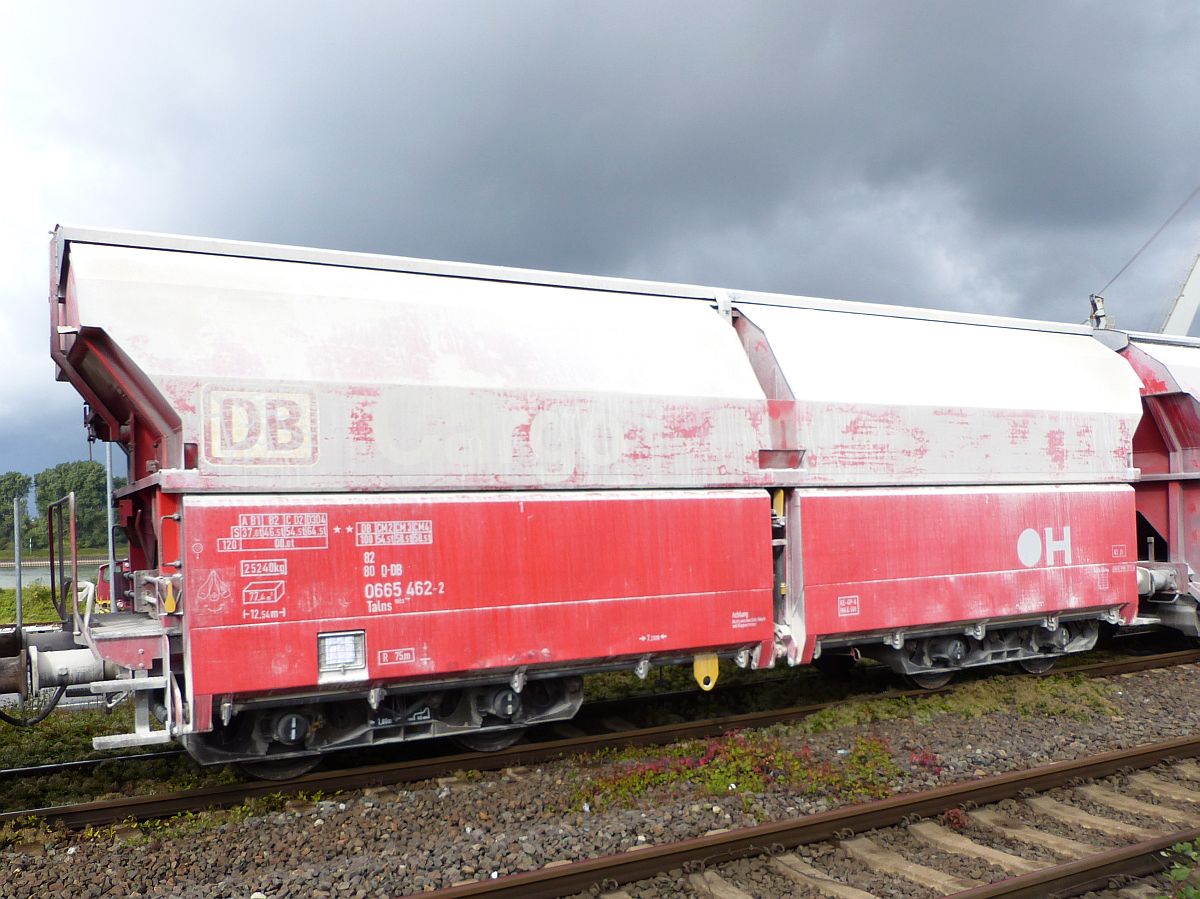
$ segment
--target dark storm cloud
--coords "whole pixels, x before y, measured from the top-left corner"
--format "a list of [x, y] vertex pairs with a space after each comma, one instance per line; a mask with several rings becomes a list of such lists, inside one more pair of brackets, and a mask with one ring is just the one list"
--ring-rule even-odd
[[[290, 57], [315, 61], [308, 73], [280, 77], [281, 52], [258, 55], [247, 42], [233, 56], [246, 97], [232, 97], [222, 111], [236, 127], [212, 127], [203, 142], [211, 157], [237, 163], [204, 205], [205, 219], [228, 219], [226, 209], [256, 199], [242, 227], [283, 240], [534, 266], [712, 281], [759, 288], [873, 298], [883, 285], [890, 300], [971, 308], [970, 281], [983, 279], [1008, 312], [1076, 317], [1088, 290], [1099, 286], [1199, 175], [1188, 147], [1200, 136], [1186, 106], [1200, 91], [1200, 69], [1190, 52], [1200, 31], [1194, 7], [947, 3], [855, 5], [519, 6], [488, 16], [475, 6], [427, 19], [394, 9], [346, 21], [317, 40], [301, 15], [278, 27], [274, 37]], [[771, 249], [773, 261], [748, 247], [738, 258], [684, 250], [739, 230]], [[943, 253], [969, 273], [927, 284]], [[671, 269], [663, 272], [658, 256], [670, 250]]]
[[[43, 336], [43, 233], [55, 220], [610, 274], [1071, 320], [1085, 316], [1087, 293], [1101, 287], [1200, 178], [1195, 148], [1200, 142], [1200, 8], [1193, 3], [562, 3], [442, 4], [207, 4], [202, 7], [74, 4], [17, 15], [1, 41], [0, 117], [16, 139], [26, 191], [8, 221], [4, 308], [18, 332]], [[1108, 292], [1118, 321], [1130, 327], [1155, 327], [1200, 245], [1200, 208], [1193, 208]], [[56, 395], [48, 403], [65, 422], [69, 407]]]
[[[74, 391], [65, 385], [59, 385], [60, 402], [52, 403], [49, 408], [42, 406], [28, 408], [18, 417], [5, 421], [3, 432], [4, 449], [0, 455], [0, 473], [14, 470], [33, 474], [63, 462], [92, 458], [104, 462], [104, 444], [96, 443], [89, 446], [83, 426], [82, 404], [74, 395]], [[114, 451], [114, 471], [119, 477], [125, 474], [124, 456], [118, 451]]]

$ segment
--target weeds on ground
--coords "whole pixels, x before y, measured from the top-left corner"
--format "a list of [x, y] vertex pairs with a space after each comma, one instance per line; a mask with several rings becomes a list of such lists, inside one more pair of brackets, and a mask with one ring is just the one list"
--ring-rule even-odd
[[936, 753], [929, 750], [920, 750], [910, 753], [909, 764], [915, 767], [924, 768], [932, 774], [937, 775], [941, 773], [943, 769], [941, 758]]
[[[653, 669], [644, 682], [631, 671], [605, 673], [585, 676], [584, 689], [588, 702], [612, 700], [680, 692], [668, 702], [625, 710], [628, 717], [642, 727], [665, 725], [683, 720], [844, 700], [847, 696], [878, 692], [883, 685], [870, 676], [884, 669], [865, 659], [854, 677], [833, 678], [823, 675], [812, 666], [782, 667], [770, 669], [740, 669], [731, 660], [723, 660], [720, 665], [717, 689], [713, 692], [702, 691], [695, 682], [691, 665], [669, 665]], [[724, 687], [752, 686], [752, 690], [725, 692]]]
[[761, 730], [749, 733], [737, 732], [704, 741], [690, 741], [654, 749], [633, 749], [610, 753], [606, 762], [613, 770], [607, 773], [596, 774], [575, 789], [571, 798], [572, 806], [589, 808], [630, 804], [652, 792], [690, 787], [710, 796], [760, 793], [770, 784], [782, 784], [809, 796], [826, 795], [846, 801], [860, 801], [889, 795], [891, 782], [901, 773], [886, 743], [873, 737], [860, 737], [844, 755], [829, 760], [818, 758], [808, 746], [797, 752], [786, 749], [778, 736]]
[[[607, 672], [584, 676], [584, 693], [589, 701], [605, 701], [640, 695], [694, 691], [698, 699], [714, 699], [713, 695], [699, 690], [690, 664], [660, 666], [652, 669], [644, 681], [631, 670]], [[814, 702], [841, 698], [852, 691], [862, 689], [861, 678], [833, 678], [824, 676], [813, 666], [806, 665], [793, 668], [754, 669], [738, 667], [733, 660], [723, 659], [719, 661], [718, 682], [719, 687], [745, 683], [781, 687], [803, 684], [805, 689], [804, 701]], [[864, 659], [858, 663], [858, 674], [881, 668], [876, 662]], [[738, 700], [745, 704], [745, 696]]]
[[242, 804], [230, 808], [227, 813], [232, 820], [244, 820], [250, 818], [259, 817], [284, 810], [287, 805], [292, 802], [305, 803], [315, 803], [325, 799], [325, 793], [320, 790], [315, 791], [298, 791], [294, 793], [288, 793], [276, 792], [246, 799]]
[[214, 809], [196, 812], [184, 811], [167, 818], [141, 821], [127, 820], [115, 830], [110, 828], [97, 829], [97, 839], [111, 839], [121, 830], [133, 832], [125, 839], [129, 844], [136, 845], [158, 839], [172, 839], [197, 834], [227, 822], [239, 822], [283, 811], [290, 802], [311, 803], [321, 801], [326, 795], [320, 790], [312, 792], [302, 791], [290, 794], [276, 792], [246, 799], [242, 804], [225, 809]]
[[185, 811], [166, 818], [138, 821], [131, 817], [115, 824], [96, 826], [90, 825], [79, 831], [71, 832], [53, 828], [37, 816], [27, 816], [0, 824], [0, 851], [32, 843], [90, 843], [110, 845], [118, 839], [129, 845], [135, 846], [197, 834], [227, 822], [238, 822], [281, 811], [292, 801], [315, 803], [327, 797], [322, 791], [302, 792], [292, 794], [276, 793], [250, 798], [241, 804], [227, 809], [213, 809], [197, 812]]
[[947, 810], [939, 816], [939, 820], [942, 825], [954, 831], [959, 832], [967, 830], [971, 827], [971, 821], [966, 811], [960, 807], [956, 807]]
[[16, 727], [0, 724], [0, 768], [21, 767], [87, 758], [101, 757], [107, 753], [93, 752], [91, 739], [95, 736], [132, 731], [133, 723], [132, 706], [119, 705], [109, 713], [99, 706], [77, 709], [59, 708], [40, 724], [30, 727]]
[[173, 792], [240, 782], [243, 778], [232, 765], [202, 768], [187, 758], [175, 756], [153, 761], [107, 763], [95, 769], [81, 772], [62, 772], [47, 776], [31, 777], [5, 782], [0, 811], [11, 811], [90, 801], [99, 799]]
[[172, 792], [239, 782], [245, 779], [234, 766], [202, 767], [186, 756], [171, 755], [158, 759], [137, 762], [107, 761], [96, 767], [80, 771], [62, 771], [45, 775], [32, 775], [6, 781], [0, 796], [0, 811], [11, 811], [88, 801], [103, 797], [143, 795], [158, 792]]
[[1162, 899], [1200, 899], [1200, 840], [1192, 842], [1175, 844], [1165, 855], [1173, 861], [1167, 875], [1172, 883], [1172, 892]]
[[820, 711], [789, 727], [801, 733], [813, 734], [882, 721], [906, 718], [922, 723], [944, 714], [952, 714], [967, 718], [975, 718], [990, 713], [1005, 712], [1023, 717], [1034, 716], [1088, 721], [1097, 716], [1110, 717], [1118, 712], [1109, 698], [1114, 688], [1100, 680], [1088, 679], [1081, 675], [1062, 674], [1038, 678], [1016, 677], [994, 677], [967, 683], [951, 693], [917, 697], [896, 697], [858, 700]]
[[25, 816], [7, 821], [0, 825], [0, 849], [6, 849], [19, 846], [26, 843], [33, 842], [52, 832], [43, 820], [34, 816]]

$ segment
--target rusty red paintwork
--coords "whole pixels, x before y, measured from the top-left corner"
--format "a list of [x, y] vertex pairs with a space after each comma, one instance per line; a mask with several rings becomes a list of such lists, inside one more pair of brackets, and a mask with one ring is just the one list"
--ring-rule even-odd
[[[1134, 340], [1121, 352], [1141, 379], [1145, 413], [1133, 439], [1133, 456], [1144, 477], [1137, 485], [1137, 510], [1166, 544], [1166, 557], [1156, 556], [1155, 561], [1200, 567], [1200, 484], [1195, 479], [1200, 470], [1200, 400], [1196, 373], [1200, 368], [1200, 347]], [[1149, 549], [1143, 549], [1142, 558], [1149, 558]]]
[[920, 490], [798, 491], [803, 563], [805, 620], [810, 640], [823, 636], [953, 622], [1044, 614], [1093, 607], [1122, 607], [1123, 618], [1132, 618], [1136, 596], [1134, 561], [1136, 554], [1132, 489], [1124, 485], [1087, 488], [1006, 488], [986, 490]]
[[362, 679], [379, 682], [488, 669], [555, 664], [612, 657], [684, 653], [718, 647], [762, 647], [768, 661], [773, 628], [769, 498], [765, 493], [496, 494], [348, 497], [212, 497], [185, 502], [187, 630], [194, 693], [240, 693], [316, 686], [318, 632], [365, 630], [368, 665]]

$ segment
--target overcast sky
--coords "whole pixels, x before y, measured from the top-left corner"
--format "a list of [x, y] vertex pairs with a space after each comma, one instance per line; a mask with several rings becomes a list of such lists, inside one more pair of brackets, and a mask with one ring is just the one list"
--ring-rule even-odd
[[[1200, 3], [1172, 2], [701, 2], [307, 3], [303, 2], [105, 3], [61, 2], [0, 5], [0, 445], [0, 469], [29, 471], [87, 455], [77, 394], [54, 378], [48, 355], [47, 232], [58, 222], [543, 268], [1072, 321], [1086, 316], [1088, 294], [1102, 287], [1200, 180]], [[1110, 311], [1124, 328], [1156, 329], [1200, 249], [1200, 205], [1197, 199], [1107, 294]]]

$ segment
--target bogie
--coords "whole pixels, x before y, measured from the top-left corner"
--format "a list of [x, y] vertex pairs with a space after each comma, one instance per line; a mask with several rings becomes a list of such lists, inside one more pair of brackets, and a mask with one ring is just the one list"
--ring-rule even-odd
[[374, 705], [369, 698], [342, 699], [277, 706], [247, 706], [233, 713], [228, 723], [216, 722], [211, 732], [186, 736], [185, 745], [191, 755], [200, 763], [237, 762], [256, 772], [300, 768], [302, 758], [319, 759], [320, 754], [337, 750], [448, 737], [479, 751], [493, 751], [518, 741], [529, 725], [567, 719], [574, 715], [583, 700], [582, 680], [575, 676], [529, 680], [518, 693], [510, 683], [465, 688], [376, 695]]

